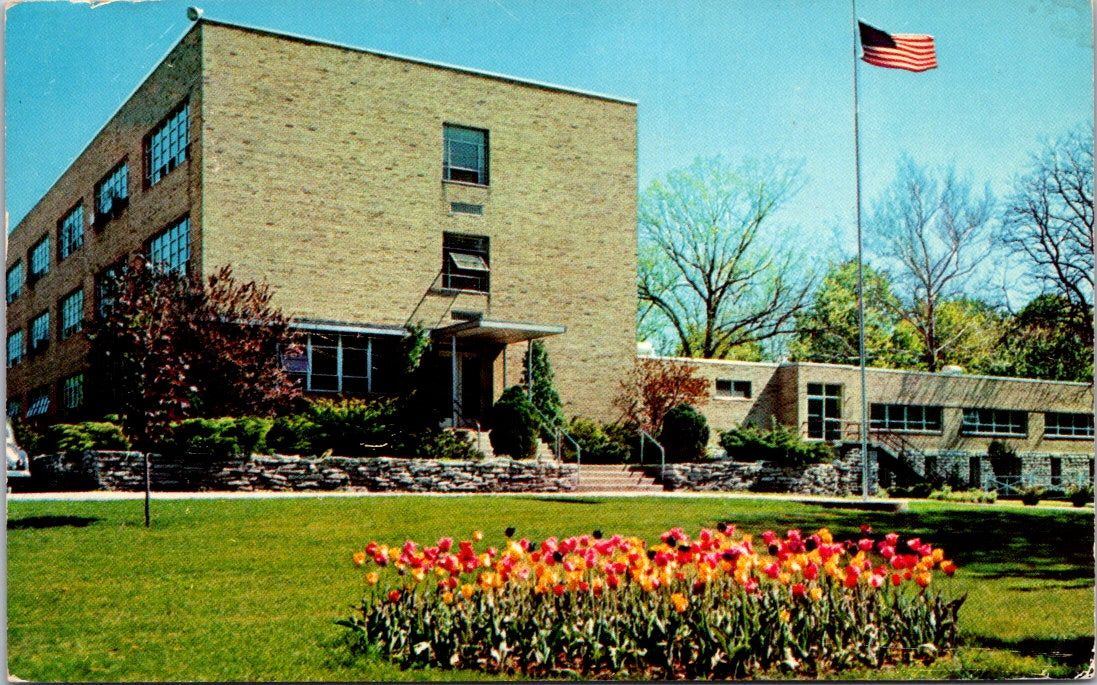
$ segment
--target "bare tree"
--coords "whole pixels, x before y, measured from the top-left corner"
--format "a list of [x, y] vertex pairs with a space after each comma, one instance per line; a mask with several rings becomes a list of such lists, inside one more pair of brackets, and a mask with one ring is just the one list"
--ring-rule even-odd
[[723, 358], [735, 353], [736, 349], [793, 331], [795, 314], [805, 306], [812, 279], [799, 269], [799, 256], [771, 227], [773, 214], [801, 188], [800, 167], [774, 162], [747, 162], [733, 168], [719, 158], [696, 160], [690, 167], [669, 173], [665, 179], [653, 182], [641, 197], [639, 209], [640, 256], [639, 265], [640, 331], [662, 336], [664, 351], [690, 357]]
[[1093, 329], [1089, 322], [1094, 290], [1093, 168], [1093, 135], [1091, 126], [1082, 127], [1047, 145], [1033, 157], [1028, 172], [1015, 180], [1012, 194], [1005, 208], [999, 240], [1013, 254], [1021, 258], [1027, 265], [1027, 276], [1035, 281], [1044, 293], [1057, 293], [1065, 298], [1074, 320], [1081, 322], [1078, 332], [1088, 346], [1093, 346]]
[[921, 366], [930, 372], [939, 370], [945, 352], [963, 338], [966, 329], [945, 331], [940, 325], [942, 303], [960, 297], [974, 272], [990, 254], [990, 223], [994, 201], [988, 189], [976, 197], [970, 180], [958, 178], [953, 168], [930, 173], [905, 156], [900, 162], [896, 178], [876, 204], [866, 224], [867, 243], [890, 269], [897, 296], [896, 313], [912, 327], [921, 344]]

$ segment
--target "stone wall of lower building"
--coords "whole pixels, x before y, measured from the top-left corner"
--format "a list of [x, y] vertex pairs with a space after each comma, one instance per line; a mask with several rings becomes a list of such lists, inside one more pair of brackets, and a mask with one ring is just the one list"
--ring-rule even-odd
[[[441, 492], [559, 492], [575, 489], [576, 465], [553, 462], [524, 461], [497, 458], [480, 461], [446, 461], [419, 459], [326, 457], [309, 458], [275, 455], [257, 455], [246, 459], [212, 460], [199, 457], [163, 457], [154, 454], [150, 460], [151, 488], [156, 491], [324, 491], [346, 489], [374, 491]], [[81, 454], [39, 456], [32, 458], [32, 477], [22, 490], [144, 490], [144, 456], [137, 452], [88, 451]]]
[[[803, 468], [779, 467], [763, 462], [738, 462], [727, 460], [666, 465], [663, 483], [668, 490], [775, 492], [838, 496], [862, 493], [862, 466], [859, 449], [851, 449], [830, 463], [813, 464]], [[874, 459], [869, 466], [870, 495], [876, 492], [876, 465]]]

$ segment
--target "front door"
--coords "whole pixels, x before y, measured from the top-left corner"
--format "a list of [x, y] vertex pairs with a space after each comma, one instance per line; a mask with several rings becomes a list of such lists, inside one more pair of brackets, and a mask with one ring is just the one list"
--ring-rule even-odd
[[[440, 354], [441, 376], [446, 384], [445, 391], [442, 395], [446, 423], [451, 426], [466, 428], [473, 428], [483, 425], [485, 420], [483, 402], [484, 395], [483, 358], [478, 352], [457, 350], [456, 364], [454, 366], [452, 354], [447, 351]], [[456, 380], [452, 376], [456, 365]]]

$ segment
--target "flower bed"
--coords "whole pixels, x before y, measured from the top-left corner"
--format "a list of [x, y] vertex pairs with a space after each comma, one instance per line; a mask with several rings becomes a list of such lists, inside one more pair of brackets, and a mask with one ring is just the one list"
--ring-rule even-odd
[[393, 548], [374, 542], [352, 555], [355, 564], [365, 569], [366, 593], [358, 616], [338, 622], [350, 629], [353, 649], [376, 652], [404, 666], [459, 667], [549, 677], [733, 678], [775, 670], [810, 675], [858, 665], [876, 666], [918, 658], [931, 659], [957, 642], [957, 612], [964, 599], [950, 600], [928, 589], [937, 571], [951, 576], [956, 567], [941, 550], [914, 538], [901, 543], [898, 534], [875, 535], [865, 526], [860, 539], [836, 542], [826, 528], [806, 536], [792, 529], [782, 538], [767, 530], [758, 540], [723, 523], [715, 529], [702, 529], [694, 540], [676, 527], [651, 546], [636, 537], [589, 535], [539, 542], [515, 538], [509, 528], [505, 548], [478, 548], [482, 535], [455, 544], [449, 537], [424, 548], [412, 540]]

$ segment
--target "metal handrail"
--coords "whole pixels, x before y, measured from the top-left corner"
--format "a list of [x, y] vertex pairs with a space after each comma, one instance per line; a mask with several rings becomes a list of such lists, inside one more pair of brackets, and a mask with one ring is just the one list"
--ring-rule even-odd
[[645, 431], [639, 429], [640, 441], [640, 460], [641, 466], [643, 465], [644, 451], [644, 445], [645, 439], [649, 440], [658, 447], [661, 453], [660, 480], [665, 480], [665, 450], [663, 446], [649, 434]]
[[545, 426], [553, 433], [555, 443], [555, 454], [557, 459], [562, 461], [561, 437], [565, 438], [572, 443], [576, 452], [576, 485], [578, 486], [580, 482], [581, 460], [581, 447], [576, 440], [560, 427], [555, 425], [535, 406], [531, 402], [531, 406], [542, 423]]

